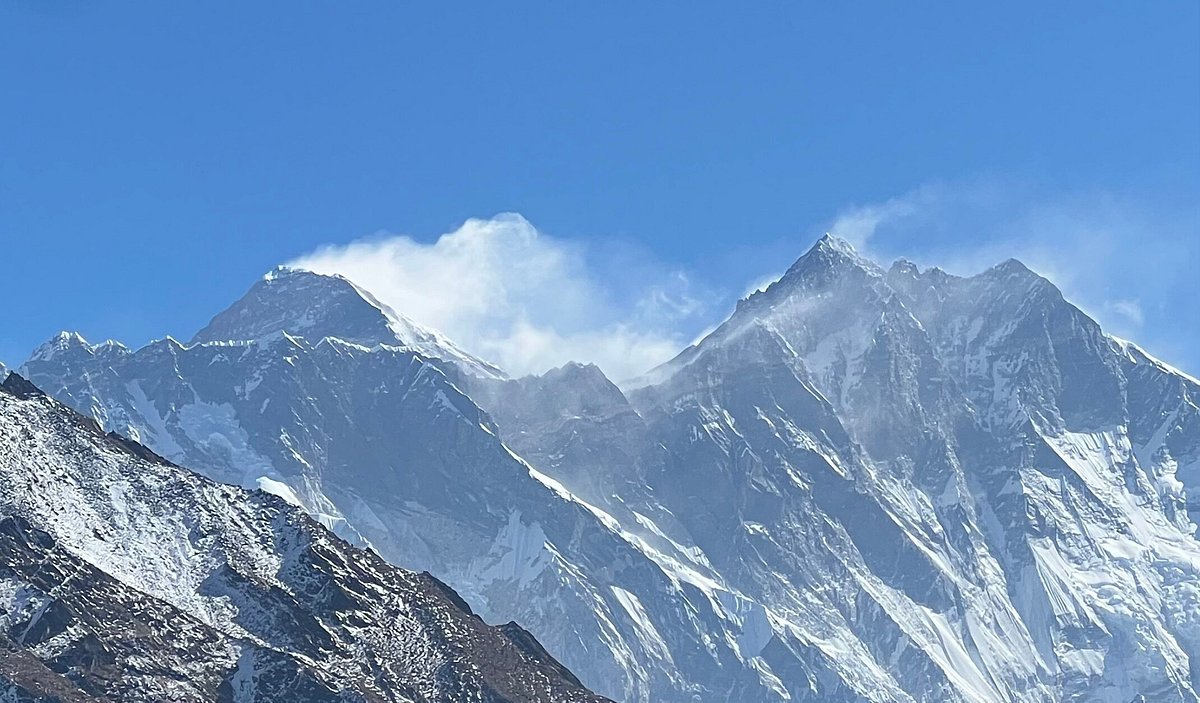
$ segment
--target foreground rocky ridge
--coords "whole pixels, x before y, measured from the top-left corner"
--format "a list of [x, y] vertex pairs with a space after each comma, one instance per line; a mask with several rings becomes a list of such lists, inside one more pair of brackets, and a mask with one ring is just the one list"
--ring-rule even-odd
[[[678, 701], [719, 697], [732, 686], [753, 687], [758, 674], [743, 665], [731, 641], [741, 626], [730, 595], [706, 581], [700, 589], [661, 568], [658, 555], [676, 548], [657, 539], [653, 545], [515, 456], [497, 437], [496, 425], [457, 384], [472, 367], [427, 357], [403, 344], [385, 313], [344, 279], [280, 270], [214, 321], [227, 334], [259, 338], [183, 344], [169, 338], [134, 351], [112, 342], [91, 346], [75, 334], [61, 334], [38, 350], [22, 369], [63, 401], [96, 418], [104, 427], [134, 437], [171, 459], [221, 481], [266, 489], [301, 507], [344, 538], [407, 568], [429, 571], [455, 588], [488, 622], [518, 621], [593, 689], [616, 699]], [[653, 610], [672, 640], [672, 649], [647, 636], [644, 613]], [[342, 301], [314, 312], [309, 304], [315, 285], [330, 289], [319, 299]], [[354, 343], [327, 334], [344, 318]], [[291, 317], [278, 312], [296, 300], [302, 301]], [[309, 330], [317, 339], [291, 335], [288, 329]], [[645, 645], [657, 652], [657, 661], [645, 661]], [[226, 327], [228, 319], [241, 320], [242, 328]]]
[[1200, 491], [1200, 384], [1128, 343], [1108, 337], [1046, 281], [1013, 261], [966, 279], [900, 262], [885, 271], [836, 238], [824, 238], [769, 289], [741, 302], [733, 316], [701, 342], [623, 392], [593, 366], [570, 365], [542, 376], [515, 380], [430, 346], [409, 345], [388, 313], [335, 278], [279, 271], [186, 345], [167, 339], [137, 351], [63, 335], [40, 349], [22, 369], [57, 397], [170, 457], [222, 480], [260, 486], [294, 502], [343, 535], [403, 565], [429, 570], [455, 587], [490, 621], [519, 620], [592, 688], [627, 701], [1063, 701], [1196, 700], [1200, 637], [1200, 545], [1193, 534]]
[[474, 616], [457, 595], [431, 576], [399, 570], [368, 551], [353, 549], [276, 496], [220, 485], [161, 460], [144, 447], [109, 433], [50, 399], [14, 373], [0, 387], [0, 579], [0, 699], [82, 701], [569, 701], [600, 702], [519, 627], [491, 628]]

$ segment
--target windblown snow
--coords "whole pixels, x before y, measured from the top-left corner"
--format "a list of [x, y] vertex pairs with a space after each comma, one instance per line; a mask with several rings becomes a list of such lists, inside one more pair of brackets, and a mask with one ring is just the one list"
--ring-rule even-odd
[[[488, 622], [518, 621], [587, 685], [616, 700], [645, 703], [828, 701], [1090, 702], [1197, 701], [1200, 660], [1200, 382], [1106, 333], [1045, 280], [1013, 260], [967, 278], [898, 261], [886, 270], [835, 237], [825, 237], [771, 286], [741, 301], [731, 318], [673, 360], [622, 390], [591, 365], [571, 364], [538, 377], [513, 379], [390, 311], [345, 279], [283, 270], [262, 281], [186, 345], [167, 339], [136, 350], [62, 334], [37, 351], [20, 371], [56, 398], [172, 460], [225, 482], [261, 487], [398, 565], [428, 571], [457, 590]], [[219, 603], [191, 604], [216, 623], [224, 622]], [[104, 566], [120, 573], [122, 561], [97, 547]], [[115, 486], [105, 505], [121, 506], [125, 489]], [[163, 554], [162, 579], [181, 558]], [[11, 586], [0, 597], [25, 604]]]

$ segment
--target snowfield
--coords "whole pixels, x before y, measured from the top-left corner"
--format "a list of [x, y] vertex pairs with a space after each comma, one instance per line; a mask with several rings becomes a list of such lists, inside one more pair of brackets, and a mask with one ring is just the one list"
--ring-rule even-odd
[[[263, 490], [301, 509], [351, 543], [447, 582], [489, 623], [517, 620], [593, 691], [629, 703], [832, 701], [1086, 702], [1197, 701], [1200, 664], [1200, 384], [1127, 342], [1110, 337], [1046, 281], [1013, 260], [966, 279], [900, 261], [884, 269], [834, 237], [825, 237], [768, 288], [743, 300], [729, 319], [677, 358], [621, 389], [593, 365], [571, 364], [537, 377], [515, 379], [393, 312], [347, 280], [287, 269], [273, 272], [186, 344], [168, 339], [134, 350], [63, 334], [39, 349], [19, 371], [59, 400], [164, 456], [219, 481]], [[84, 526], [141, 523], [137, 480], [76, 501], [94, 511], [44, 521], [86, 547], [86, 560], [120, 579], [147, 579], [147, 592], [227, 633], [244, 627], [227, 600], [204, 595], [205, 572], [189, 576], [195, 548], [178, 542], [186, 523], [158, 527], [171, 550], [131, 556]], [[245, 555], [259, 580], [280, 572], [280, 549]], [[18, 611], [33, 601], [11, 586], [0, 591]]]

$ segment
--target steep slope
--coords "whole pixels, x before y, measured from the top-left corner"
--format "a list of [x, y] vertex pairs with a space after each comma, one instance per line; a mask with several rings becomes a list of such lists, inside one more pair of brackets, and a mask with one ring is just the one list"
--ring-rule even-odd
[[454, 593], [428, 575], [399, 570], [371, 553], [349, 547], [277, 497], [214, 483], [163, 461], [139, 445], [110, 434], [53, 401], [14, 374], [0, 388], [0, 551], [0, 622], [6, 655], [0, 657], [0, 675], [14, 691], [65, 699], [129, 701], [599, 701], [514, 625], [493, 629], [474, 617]]
[[1132, 343], [1105, 335], [1097, 324], [1065, 300], [1052, 284], [1012, 259], [977, 276], [962, 279], [934, 269], [922, 273], [906, 262], [898, 262], [888, 274], [889, 281], [924, 324], [951, 374], [980, 412], [981, 422], [998, 433], [1030, 416], [1049, 434], [1124, 429], [1138, 456], [1129, 478], [1132, 490], [1152, 496], [1164, 513], [1186, 530], [1189, 520], [1181, 511], [1184, 499], [1182, 484], [1192, 487], [1192, 496], [1200, 492], [1200, 425], [1195, 411], [1200, 382], [1157, 360]]
[[[642, 422], [622, 421], [634, 430], [613, 428], [621, 402], [595, 380], [567, 386], [555, 376], [486, 385], [493, 391], [475, 394], [499, 421], [502, 436], [538, 466], [570, 487], [588, 488], [599, 463], [621, 459], [613, 474], [630, 471], [641, 480], [610, 483], [592, 498], [621, 521], [642, 514], [670, 514], [657, 525], [763, 612], [765, 623], [753, 649], [793, 698], [831, 699], [848, 691], [862, 699], [915, 700], [1196, 700], [1199, 549], [1183, 501], [1195, 492], [1197, 383], [1126, 342], [1111, 339], [1042, 279], [1013, 261], [966, 280], [900, 263], [887, 272], [829, 236], [799, 260], [778, 283], [740, 303], [734, 315], [704, 340], [640, 381], [629, 394]], [[790, 667], [776, 656], [795, 634], [828, 661], [829, 676]], [[524, 397], [526, 388], [547, 388], [540, 402]]]
[[[701, 569], [665, 567], [658, 555], [674, 547], [633, 525], [629, 528], [526, 465], [497, 438], [494, 422], [446, 375], [442, 366], [405, 347], [376, 344], [370, 347], [329, 336], [329, 326], [315, 342], [280, 331], [274, 323], [246, 330], [266, 335], [257, 339], [183, 345], [169, 338], [132, 351], [114, 343], [91, 345], [74, 334], [61, 334], [38, 350], [22, 369], [53, 395], [99, 421], [103, 427], [135, 438], [164, 456], [219, 480], [272, 492], [301, 507], [338, 534], [407, 568], [429, 571], [452, 586], [489, 622], [518, 621], [587, 685], [614, 698], [633, 701], [687, 701], [722, 697], [733, 686], [755, 687], [759, 675], [742, 661], [733, 645], [744, 624], [728, 605], [736, 598]], [[270, 304], [261, 297], [272, 288], [255, 287], [249, 295], [260, 308], [282, 309], [286, 300], [309, 304], [289, 291], [284, 300]], [[305, 274], [306, 282], [325, 282], [332, 290], [320, 300], [340, 300], [344, 280]], [[358, 298], [349, 296], [351, 331], [366, 328]], [[287, 319], [318, 317], [297, 310]], [[338, 317], [331, 307], [321, 315], [332, 322]], [[647, 625], [646, 612], [654, 612], [655, 625]]]
[[643, 484], [640, 450], [647, 440], [645, 423], [620, 390], [595, 365], [571, 363], [541, 375], [504, 380], [472, 378], [464, 380], [465, 391], [503, 428], [505, 443], [544, 472], [570, 486], [572, 492], [593, 503], [605, 505], [614, 494], [624, 495]]
[[487, 378], [503, 378], [505, 374], [497, 368], [463, 351], [441, 334], [423, 327], [404, 317], [343, 277], [322, 275], [302, 270], [279, 267], [258, 282], [235, 304], [213, 318], [208, 325], [193, 337], [191, 344], [236, 340], [255, 340], [284, 332], [316, 342], [327, 336], [370, 347], [380, 344], [405, 347], [430, 359], [446, 362], [465, 374]]
[[[929, 275], [945, 282], [922, 302], [905, 293], [899, 266], [891, 277], [838, 240], [826, 238], [796, 264], [778, 284], [745, 302], [735, 317], [694, 352], [701, 359], [730, 344], [751, 324], [770, 330], [796, 355], [864, 452], [874, 475], [868, 483], [890, 513], [902, 515], [908, 502], [915, 543], [933, 557], [924, 569], [916, 558], [905, 569], [946, 583], [947, 602], [930, 604], [961, 631], [956, 638], [969, 653], [979, 637], [977, 618], [1021, 624], [1016, 630], [997, 629], [989, 636], [1023, 651], [1012, 661], [1050, 670], [1037, 677], [1069, 697], [1122, 701], [1140, 693], [1166, 700], [1195, 698], [1188, 661], [1197, 653], [1190, 613], [1178, 621], [1170, 609], [1194, 610], [1193, 596], [1177, 591], [1175, 580], [1195, 579], [1197, 548], [1170, 495], [1153, 486], [1170, 483], [1148, 480], [1129, 445], [1120, 367], [1110, 340], [1044, 280], [1012, 261], [968, 280]], [[992, 680], [1011, 663], [989, 661], [985, 650], [977, 665]], [[986, 602], [975, 605], [968, 600], [977, 588], [986, 594]]]
[[1131, 701], [1195, 701], [1200, 637], [1200, 546], [1193, 532], [1200, 476], [1199, 384], [1128, 343], [1108, 337], [1048, 283], [1013, 261], [966, 279], [900, 262], [886, 270], [828, 236], [706, 338], [623, 393], [595, 367], [572, 364], [539, 377], [508, 380], [393, 344], [389, 315], [339, 279], [300, 275], [308, 293], [261, 285], [202, 337], [245, 337], [185, 345], [168, 340], [134, 351], [64, 335], [45, 345], [23, 368], [55, 395], [101, 421], [217, 478], [272, 490], [396, 563], [429, 570], [454, 586], [490, 621], [516, 618], [595, 689], [626, 701]]

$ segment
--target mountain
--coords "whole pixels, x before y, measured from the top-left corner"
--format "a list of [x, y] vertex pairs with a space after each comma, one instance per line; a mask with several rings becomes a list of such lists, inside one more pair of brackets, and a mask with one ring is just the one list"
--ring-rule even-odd
[[[874, 664], [886, 672], [877, 685], [895, 685], [914, 698], [932, 690], [938, 699], [1003, 700], [1019, 691], [1021, 700], [1129, 700], [1139, 693], [1156, 700], [1195, 700], [1196, 614], [1197, 542], [1183, 506], [1184, 481], [1195, 475], [1194, 382], [1109, 337], [1047, 282], [1013, 260], [965, 280], [901, 262], [886, 271], [861, 257], [845, 242], [827, 236], [770, 288], [742, 302], [732, 318], [697, 345], [652, 374], [660, 380], [633, 393], [635, 403], [673, 454], [651, 485], [682, 521], [722, 573], [764, 570], [750, 579], [789, 596], [767, 602], [774, 612], [794, 610], [798, 621], [810, 605], [785, 601], [820, 582], [818, 617], [870, 656], [849, 656], [835, 639], [826, 651], [856, 667]], [[679, 478], [689, 472], [695, 484], [723, 487], [697, 496]], [[888, 666], [900, 642], [909, 664]], [[721, 494], [740, 496], [739, 501], [713, 501]]]
[[514, 623], [496, 629], [481, 622], [455, 593], [432, 576], [397, 569], [370, 552], [350, 547], [278, 497], [219, 484], [166, 462], [145, 447], [110, 433], [45, 396], [34, 386], [13, 373], [0, 387], [0, 580], [0, 700], [27, 701], [513, 701], [599, 701]]
[[468, 378], [463, 384], [473, 399], [486, 410], [502, 430], [505, 443], [537, 467], [570, 487], [571, 492], [595, 504], [604, 504], [614, 494], [625, 495], [645, 479], [636, 468], [641, 460], [641, 452], [647, 440], [645, 423], [618, 387], [594, 364], [570, 363], [539, 376], [499, 380]]
[[[376, 342], [391, 330], [389, 316], [341, 278], [294, 272], [258, 283], [216, 321], [239, 320], [240, 327], [217, 321], [198, 337], [207, 339], [216, 325], [229, 334], [262, 335], [256, 338], [183, 344], [168, 338], [134, 351], [112, 342], [94, 345], [75, 334], [61, 333], [38, 349], [21, 370], [53, 396], [99, 422], [106, 429], [141, 442], [168, 459], [222, 482], [270, 492], [296, 505], [344, 539], [411, 570], [428, 571], [451, 586], [489, 623], [517, 621], [593, 690], [620, 700], [688, 701], [713, 698], [733, 685], [753, 687], [758, 675], [740, 660], [733, 642], [742, 628], [741, 617], [727, 606], [736, 599], [667, 542], [636, 523], [629, 528], [533, 468], [500, 441], [495, 423], [454, 381], [498, 379], [494, 376], [465, 374], [454, 360], [432, 359], [406, 346]], [[331, 335], [344, 313], [349, 341]], [[268, 323], [258, 324], [244, 310], [261, 310]], [[688, 566], [662, 565], [665, 554]], [[646, 612], [654, 612], [658, 625], [647, 625]]]
[[[791, 267], [778, 283], [748, 299], [715, 332], [636, 383], [624, 399], [580, 370], [561, 369], [540, 378], [492, 383], [475, 395], [499, 422], [502, 437], [531, 462], [621, 519], [653, 510], [672, 515], [670, 539], [703, 556], [728, 587], [748, 596], [767, 616], [751, 651], [792, 699], [1051, 701], [1196, 700], [1200, 549], [1194, 535], [1200, 476], [1199, 384], [1131, 344], [1108, 336], [1046, 281], [1013, 260], [966, 279], [900, 262], [885, 271], [843, 241], [828, 236]], [[815, 649], [833, 675], [815, 675], [798, 648]]]
[[490, 622], [516, 619], [594, 690], [622, 701], [1132, 701], [1196, 701], [1200, 667], [1200, 500], [1200, 384], [1128, 342], [1111, 338], [1045, 280], [1013, 260], [966, 278], [900, 261], [884, 269], [835, 237], [825, 237], [768, 288], [740, 302], [730, 318], [678, 357], [621, 390], [592, 365], [571, 364], [534, 378], [474, 372], [450, 351], [406, 347], [381, 305], [364, 308], [341, 280], [304, 274], [309, 295], [271, 295], [263, 283], [189, 345], [163, 340], [136, 351], [60, 335], [22, 367], [40, 386], [110, 429], [134, 436], [164, 456], [217, 478], [272, 490], [395, 563], [429, 571], [455, 588]]
[[217, 316], [191, 339], [192, 344], [232, 340], [255, 340], [282, 332], [308, 338], [315, 343], [328, 336], [364, 346], [387, 345], [405, 347], [430, 359], [449, 362], [462, 372], [487, 378], [504, 378], [503, 371], [463, 351], [439, 333], [426, 329], [397, 313], [342, 276], [325, 276], [302, 270], [279, 267], [255, 284], [245, 296]]

